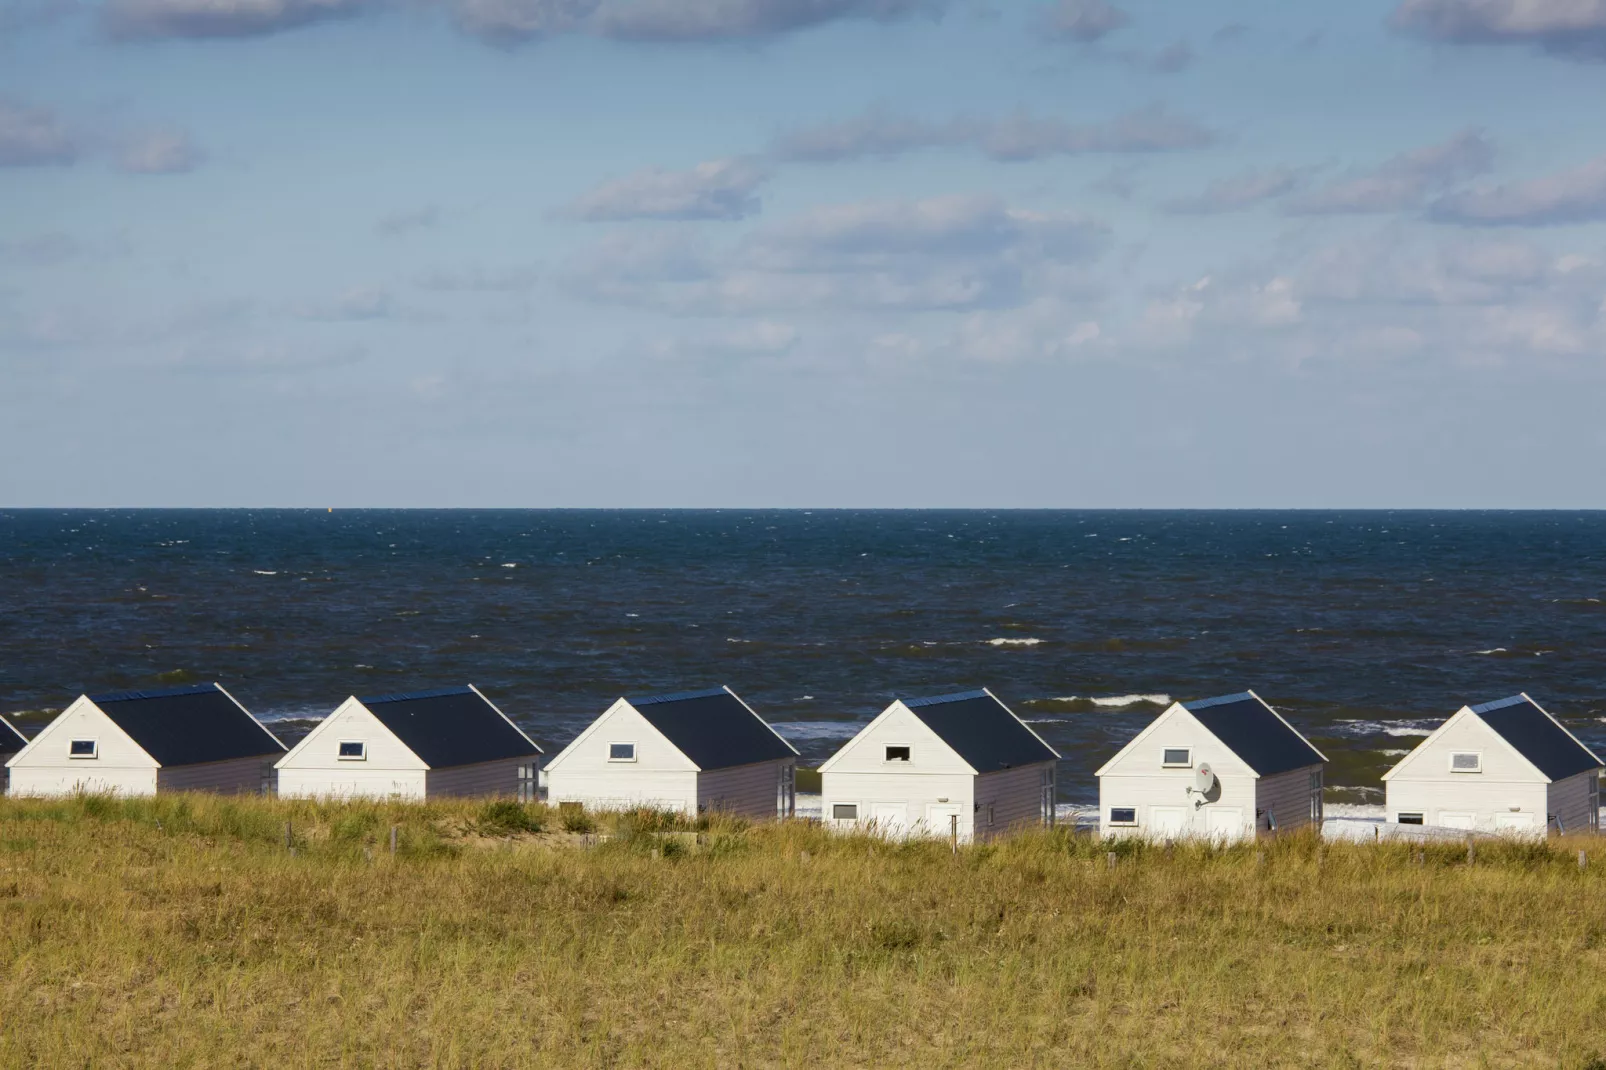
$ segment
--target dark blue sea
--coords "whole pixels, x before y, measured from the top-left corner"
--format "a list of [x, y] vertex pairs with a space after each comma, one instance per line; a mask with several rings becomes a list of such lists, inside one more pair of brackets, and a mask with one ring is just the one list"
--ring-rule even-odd
[[1093, 770], [1170, 700], [1256, 689], [1328, 753], [1335, 801], [1379, 802], [1376, 777], [1437, 721], [1463, 704], [1527, 691], [1595, 747], [1606, 743], [1606, 513], [1414, 512], [753, 511], [42, 511], [0, 511], [0, 707], [31, 731], [80, 693], [215, 679], [290, 740], [350, 694], [367, 695], [474, 682], [549, 749], [561, 746], [615, 698], [728, 684], [816, 762], [893, 699], [989, 686], [1066, 756], [1059, 783], [1066, 803], [1096, 800]]

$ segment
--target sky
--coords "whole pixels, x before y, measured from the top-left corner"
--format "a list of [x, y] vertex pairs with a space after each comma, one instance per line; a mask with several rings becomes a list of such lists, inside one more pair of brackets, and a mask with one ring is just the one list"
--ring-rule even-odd
[[0, 506], [1606, 508], [1606, 0], [1349, 0], [1341, 5], [1237, 0], [250, 0], [0, 0]]

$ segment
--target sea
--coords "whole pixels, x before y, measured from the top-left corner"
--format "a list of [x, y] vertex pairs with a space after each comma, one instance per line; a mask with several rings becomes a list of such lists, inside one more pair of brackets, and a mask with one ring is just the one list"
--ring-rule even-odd
[[216, 680], [290, 743], [346, 698], [474, 683], [552, 753], [617, 698], [728, 685], [816, 765], [894, 699], [989, 687], [1064, 756], [1058, 779], [1063, 807], [1096, 805], [1095, 770], [1171, 701], [1255, 690], [1329, 756], [1329, 806], [1376, 807], [1381, 773], [1459, 706], [1527, 691], [1591, 746], [1606, 749], [1606, 512], [631, 510], [334, 510], [0, 510], [0, 709], [31, 733], [79, 694]]

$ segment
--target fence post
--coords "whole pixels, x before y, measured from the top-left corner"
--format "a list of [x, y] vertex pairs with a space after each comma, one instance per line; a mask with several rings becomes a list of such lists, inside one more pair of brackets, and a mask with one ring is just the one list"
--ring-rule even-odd
[[293, 845], [292, 824], [290, 821], [286, 821], [284, 827], [284, 844], [287, 849], [291, 849]]
[[398, 839], [398, 827], [394, 825], [390, 826], [389, 843], [390, 854], [393, 856], [397, 853]]
[[1469, 866], [1475, 863], [1475, 845], [1473, 837], [1469, 834], [1466, 839], [1467, 851], [1467, 863]]
[[953, 855], [957, 856], [957, 828], [958, 814], [950, 814], [950, 821], [951, 851]]
[[1107, 852], [1107, 868], [1111, 870], [1115, 869], [1117, 864], [1117, 854], [1114, 852]]
[[1585, 850], [1581, 849], [1578, 852], [1578, 857], [1577, 861], [1579, 870], [1584, 871], [1587, 865], [1587, 856]]

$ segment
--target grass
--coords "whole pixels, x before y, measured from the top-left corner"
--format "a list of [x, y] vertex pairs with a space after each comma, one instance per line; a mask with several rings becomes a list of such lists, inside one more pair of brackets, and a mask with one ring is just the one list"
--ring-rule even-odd
[[585, 816], [596, 834], [566, 831], [572, 819], [517, 803], [345, 804], [174, 796], [149, 799], [0, 800], [0, 1066], [52, 1066], [1075, 1067], [1606, 1067], [1606, 852], [1580, 872], [1575, 851], [1605, 847], [1600, 841], [1481, 845], [1470, 868], [1464, 848], [1342, 845], [1298, 837], [1247, 847], [1108, 845], [1052, 829], [951, 853], [944, 843], [890, 844], [798, 824], [756, 826], [645, 813]]

